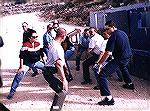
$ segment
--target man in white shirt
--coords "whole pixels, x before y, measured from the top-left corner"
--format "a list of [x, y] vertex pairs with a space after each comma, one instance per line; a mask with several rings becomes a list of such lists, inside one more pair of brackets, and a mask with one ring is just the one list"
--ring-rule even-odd
[[[99, 55], [103, 55], [104, 51], [105, 53], [105, 49], [107, 41], [108, 40], [104, 40], [104, 38], [100, 35], [98, 34], [96, 30], [92, 27], [89, 29], [90, 36], [91, 38], [90, 40], [88, 49], [88, 53], [90, 53], [93, 55], [87, 59], [83, 62], [83, 77], [84, 81], [80, 83], [83, 85], [86, 84], [90, 83], [88, 84], [92, 84], [92, 80], [90, 79], [90, 75], [89, 68], [92, 64], [93, 66], [98, 59], [99, 57]], [[98, 83], [97, 75], [98, 75], [96, 72], [95, 75]]]
[[[62, 49], [61, 43], [65, 40], [66, 36], [66, 30], [63, 28], [59, 28], [57, 31], [57, 33], [54, 41], [52, 46], [49, 50], [46, 64], [45, 65], [45, 70], [43, 74], [45, 79], [49, 84], [50, 87], [56, 92], [54, 97], [52, 105], [50, 111], [60, 111], [62, 108], [68, 89], [68, 82], [65, 76], [66, 71], [67, 73], [67, 68], [65, 63], [64, 52], [63, 47]], [[58, 75], [55, 74], [57, 73]]]

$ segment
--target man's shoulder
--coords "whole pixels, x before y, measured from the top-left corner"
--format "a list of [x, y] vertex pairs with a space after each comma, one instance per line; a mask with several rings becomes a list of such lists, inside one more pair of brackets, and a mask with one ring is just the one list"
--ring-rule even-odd
[[33, 45], [29, 42], [25, 42], [24, 44], [23, 42], [23, 47], [33, 48]]

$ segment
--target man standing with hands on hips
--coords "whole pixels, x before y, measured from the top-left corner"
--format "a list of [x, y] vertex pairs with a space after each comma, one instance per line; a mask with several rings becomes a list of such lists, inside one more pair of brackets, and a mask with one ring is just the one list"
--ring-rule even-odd
[[[61, 43], [65, 40], [67, 32], [66, 31], [64, 28], [59, 28], [57, 31], [55, 39], [52, 46], [49, 50], [46, 64], [45, 65], [45, 69], [43, 75], [45, 79], [49, 84], [50, 87], [55, 91], [55, 95], [53, 101], [50, 111], [61, 111], [68, 89], [68, 82], [65, 76], [65, 74], [67, 71], [67, 69], [64, 56], [64, 51], [61, 45]], [[58, 75], [55, 74], [57, 73]]]
[[[130, 58], [132, 55], [132, 54], [128, 38], [127, 34], [123, 31], [120, 30], [116, 28], [116, 24], [112, 21], [108, 21], [105, 23], [105, 27], [107, 31], [107, 33], [111, 35], [109, 39], [108, 40], [106, 47], [105, 52], [103, 56], [100, 61], [98, 61], [100, 71], [99, 76], [99, 81], [101, 96], [103, 96], [103, 100], [97, 103], [100, 105], [114, 105], [114, 101], [115, 102], [111, 94], [107, 81], [107, 77], [108, 75], [113, 73], [114, 72], [119, 68], [122, 73], [123, 79], [125, 83], [123, 86], [123, 88], [134, 90], [134, 84], [133, 84], [131, 79], [129, 75], [128, 66], [130, 59]], [[102, 68], [102, 65], [107, 59], [111, 54], [115, 58], [109, 62], [108, 63], [105, 67]]]

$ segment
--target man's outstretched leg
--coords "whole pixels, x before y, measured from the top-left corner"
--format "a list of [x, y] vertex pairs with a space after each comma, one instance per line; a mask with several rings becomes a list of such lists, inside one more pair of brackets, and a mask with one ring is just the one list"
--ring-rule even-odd
[[50, 109], [50, 111], [61, 111], [61, 110], [63, 106], [63, 104], [65, 100], [67, 93], [65, 90], [61, 90], [63, 91], [59, 93], [55, 93], [55, 94], [52, 105]]

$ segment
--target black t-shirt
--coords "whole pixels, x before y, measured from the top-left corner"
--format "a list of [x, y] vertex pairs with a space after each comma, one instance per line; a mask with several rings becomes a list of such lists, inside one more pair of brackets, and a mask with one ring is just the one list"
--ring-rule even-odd
[[108, 41], [106, 47], [106, 51], [108, 51], [112, 52], [112, 54], [114, 58], [114, 59], [119, 60], [127, 58], [129, 58], [132, 54], [130, 46], [128, 37], [126, 33], [120, 30], [117, 30], [111, 34], [111, 36]]
[[36, 51], [32, 52], [26, 50], [24, 51], [20, 51], [19, 58], [23, 59], [23, 63], [24, 62], [23, 64], [33, 63], [40, 61], [40, 59], [42, 55], [41, 50]]

